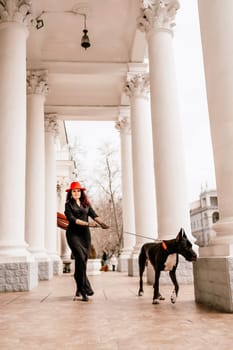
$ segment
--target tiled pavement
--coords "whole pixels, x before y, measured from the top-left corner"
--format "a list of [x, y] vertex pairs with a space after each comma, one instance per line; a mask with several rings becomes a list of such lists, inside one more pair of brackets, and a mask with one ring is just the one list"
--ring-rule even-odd
[[233, 349], [233, 315], [221, 313], [206, 307], [197, 305], [194, 300], [193, 285], [181, 285], [179, 295], [176, 304], [171, 304], [169, 299], [173, 286], [161, 286], [161, 291], [167, 299], [158, 305], [152, 305], [152, 287], [146, 284], [144, 297], [137, 297], [138, 277], [128, 277], [126, 273], [112, 272], [101, 272], [103, 274], [89, 277], [96, 294], [88, 302], [72, 301], [72, 294], [75, 289], [72, 275], [66, 274], [54, 278], [50, 281], [40, 282], [38, 287], [29, 292], [4, 293], [0, 294], [0, 350], [7, 350], [64, 350], [175, 350], [229, 350]]

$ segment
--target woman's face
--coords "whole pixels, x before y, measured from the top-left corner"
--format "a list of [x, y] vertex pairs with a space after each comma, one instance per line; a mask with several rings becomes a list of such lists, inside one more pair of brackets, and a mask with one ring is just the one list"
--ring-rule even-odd
[[75, 200], [80, 199], [81, 194], [81, 190], [79, 189], [75, 189], [73, 190], [72, 191], [72, 196], [74, 199]]

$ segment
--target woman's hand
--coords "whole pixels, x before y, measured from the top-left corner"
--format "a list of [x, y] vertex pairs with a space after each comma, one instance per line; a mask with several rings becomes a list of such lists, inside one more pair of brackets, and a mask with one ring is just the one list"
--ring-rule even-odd
[[101, 218], [97, 217], [95, 218], [95, 222], [97, 222], [100, 226], [102, 229], [107, 229], [111, 226], [109, 226], [103, 222], [102, 222]]
[[100, 223], [101, 228], [103, 229], [107, 229], [111, 226], [108, 226], [108, 225], [104, 223]]
[[93, 222], [91, 222], [87, 225], [90, 227], [98, 227], [97, 223]]

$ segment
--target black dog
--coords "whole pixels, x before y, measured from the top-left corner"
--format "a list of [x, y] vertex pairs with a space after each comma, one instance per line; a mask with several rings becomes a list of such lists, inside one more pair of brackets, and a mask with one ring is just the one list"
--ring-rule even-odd
[[147, 243], [142, 246], [141, 251], [139, 255], [139, 271], [140, 281], [138, 294], [140, 297], [143, 293], [143, 273], [145, 269], [146, 262], [148, 258], [154, 268], [155, 274], [153, 304], [158, 304], [160, 300], [165, 300], [159, 292], [159, 280], [161, 271], [168, 271], [175, 288], [174, 289], [171, 296], [171, 302], [175, 303], [179, 288], [176, 277], [176, 269], [178, 265], [178, 254], [181, 254], [186, 260], [191, 261], [196, 261], [197, 256], [192, 247], [192, 243], [188, 240], [183, 228], [181, 228], [176, 238], [169, 240], [165, 240], [158, 243]]

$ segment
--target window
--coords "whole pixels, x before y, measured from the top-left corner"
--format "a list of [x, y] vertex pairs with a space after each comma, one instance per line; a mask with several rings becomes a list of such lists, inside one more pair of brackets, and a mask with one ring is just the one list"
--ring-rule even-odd
[[208, 227], [208, 216], [206, 212], [204, 215], [204, 227]]
[[204, 198], [206, 197], [202, 198], [202, 207], [206, 207], [207, 202], [206, 204], [206, 198]]
[[215, 197], [210, 197], [210, 202], [211, 206], [213, 206], [217, 207], [218, 205], [218, 203], [217, 196], [213, 196]]
[[219, 213], [218, 212], [214, 212], [212, 215], [212, 222], [214, 223], [218, 221], [219, 219]]

